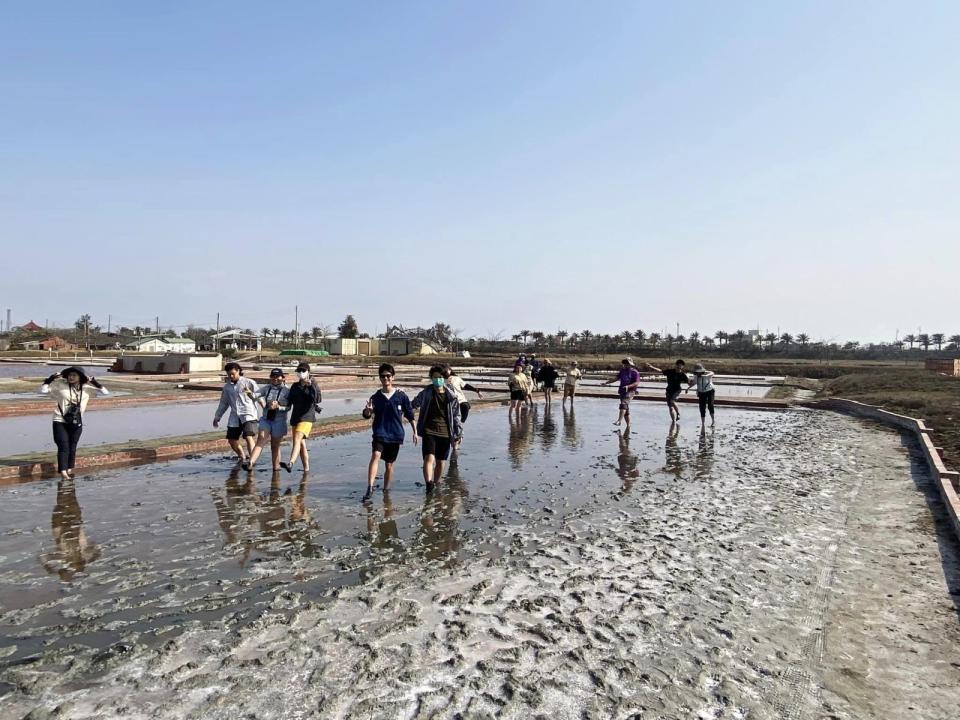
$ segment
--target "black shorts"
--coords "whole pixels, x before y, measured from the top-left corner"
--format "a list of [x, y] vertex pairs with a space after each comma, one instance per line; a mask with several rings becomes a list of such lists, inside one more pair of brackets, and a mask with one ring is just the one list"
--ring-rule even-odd
[[459, 404], [462, 423], [466, 421], [470, 411], [471, 407], [469, 402], [463, 402]]
[[542, 384], [542, 389], [546, 390], [547, 389], [555, 390], [556, 389], [555, 385], [555, 381], [550, 380], [552, 381], [544, 381]]
[[378, 438], [374, 438], [372, 442], [372, 448], [373, 452], [380, 452], [382, 460], [389, 464], [395, 462], [398, 456], [401, 445], [401, 443], [387, 442]]
[[681, 389], [670, 389], [666, 391], [666, 400], [668, 404], [674, 402], [679, 396], [681, 392]]
[[429, 455], [433, 455], [436, 460], [443, 461], [448, 459], [451, 446], [451, 439], [432, 435], [426, 434], [421, 438], [422, 454], [425, 459]]
[[521, 390], [510, 390], [510, 397], [511, 401], [522, 401], [526, 399], [526, 394]]
[[248, 421], [237, 427], [228, 427], [226, 433], [226, 438], [229, 440], [238, 440], [242, 437], [256, 437], [259, 432], [259, 425], [258, 421]]

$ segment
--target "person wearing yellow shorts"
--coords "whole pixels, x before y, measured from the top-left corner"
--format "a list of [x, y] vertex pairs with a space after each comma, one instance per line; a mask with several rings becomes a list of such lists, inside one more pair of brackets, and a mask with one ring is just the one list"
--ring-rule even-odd
[[322, 394], [319, 386], [310, 376], [310, 367], [308, 363], [302, 361], [297, 368], [298, 381], [290, 389], [288, 397], [288, 406], [291, 410], [290, 423], [293, 439], [290, 461], [279, 463], [287, 472], [291, 472], [296, 459], [300, 457], [304, 472], [309, 471], [309, 456], [305, 440], [309, 436], [316, 417], [321, 411]]

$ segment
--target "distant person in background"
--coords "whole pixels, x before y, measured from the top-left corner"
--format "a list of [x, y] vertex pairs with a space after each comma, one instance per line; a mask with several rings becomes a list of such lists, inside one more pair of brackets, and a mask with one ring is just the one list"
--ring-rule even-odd
[[404, 392], [393, 385], [395, 370], [393, 366], [387, 363], [379, 365], [378, 373], [382, 388], [369, 398], [361, 414], [366, 419], [373, 418], [372, 429], [373, 433], [371, 457], [368, 466], [367, 489], [362, 499], [363, 503], [370, 500], [380, 460], [384, 459], [385, 465], [383, 489], [386, 494], [392, 480], [394, 465], [404, 438], [403, 419], [407, 420], [411, 426], [414, 446], [418, 443], [418, 437], [414, 411], [411, 401]]
[[530, 370], [529, 375], [532, 381], [532, 390], [540, 390], [540, 382], [539, 375], [542, 363], [535, 354], [531, 354], [530, 359]]
[[289, 390], [285, 383], [285, 374], [281, 368], [274, 368], [270, 374], [270, 384], [259, 389], [256, 397], [263, 404], [264, 412], [259, 421], [259, 434], [256, 446], [250, 456], [249, 463], [243, 463], [243, 470], [252, 470], [268, 441], [271, 446], [272, 467], [274, 471], [280, 470], [281, 444], [288, 431], [287, 417]]
[[711, 425], [715, 424], [715, 412], [714, 408], [715, 390], [712, 380], [715, 373], [706, 370], [702, 364], [698, 363], [693, 368], [694, 380], [690, 381], [687, 390], [695, 384], [698, 400], [701, 419], [701, 424], [705, 426], [705, 418], [708, 409], [711, 419]]
[[518, 362], [514, 367], [513, 371], [508, 378], [508, 385], [510, 392], [510, 412], [515, 412], [519, 415], [520, 409], [526, 402], [529, 393], [530, 381], [525, 372], [523, 365]]
[[90, 399], [95, 391], [105, 396], [110, 393], [93, 377], [88, 378], [81, 367], [71, 366], [46, 378], [40, 388], [41, 393], [50, 395], [57, 404], [53, 416], [53, 438], [57, 448], [57, 471], [63, 479], [71, 479], [74, 474], [77, 447], [83, 428], [83, 415]]
[[689, 379], [684, 371], [685, 365], [683, 359], [678, 359], [675, 363], [673, 368], [669, 368], [662, 370], [649, 364], [645, 367], [651, 371], [662, 374], [666, 376], [667, 384], [665, 395], [672, 422], [679, 422], [680, 414], [676, 401], [681, 391], [684, 384], [689, 384]]
[[[230, 409], [226, 438], [242, 464], [254, 450], [259, 429], [259, 407], [257, 400], [258, 386], [254, 381], [244, 377], [242, 367], [237, 362], [230, 362], [225, 365], [227, 380], [223, 387], [220, 402], [214, 416], [213, 427], [217, 428], [223, 415]], [[246, 452], [241, 442], [242, 437], [246, 444]]]
[[455, 394], [447, 388], [443, 373], [445, 369], [441, 366], [432, 366], [429, 372], [430, 384], [419, 393], [413, 401], [413, 408], [419, 408], [416, 430], [421, 440], [423, 463], [423, 476], [426, 487], [426, 493], [432, 493], [436, 483], [440, 482], [443, 472], [444, 462], [448, 459], [451, 448], [462, 434], [462, 425], [460, 417], [459, 403]]
[[[448, 365], [444, 365], [444, 377], [447, 385], [455, 394], [459, 403], [461, 424], [465, 424], [471, 408], [471, 406], [465, 394], [465, 391], [470, 391], [476, 394], [478, 399], [482, 399], [483, 395], [480, 389], [466, 382]], [[455, 442], [453, 450], [458, 451], [463, 439], [462, 431], [460, 436]]]
[[566, 403], [567, 397], [573, 403], [578, 383], [583, 375], [582, 371], [578, 368], [578, 362], [574, 360], [570, 364], [566, 371], [564, 382], [563, 403]]
[[556, 388], [556, 382], [560, 375], [549, 359], [544, 360], [538, 372], [538, 378], [544, 393], [545, 404], [551, 404], [552, 393]]
[[322, 392], [316, 381], [311, 379], [309, 363], [300, 362], [297, 367], [298, 382], [291, 386], [288, 397], [289, 406], [291, 410], [290, 425], [293, 431], [293, 440], [289, 462], [281, 462], [280, 466], [288, 472], [292, 472], [292, 468], [299, 456], [301, 460], [303, 472], [309, 472], [309, 454], [304, 440], [309, 437], [317, 415], [321, 412]]
[[631, 358], [626, 356], [621, 363], [621, 368], [616, 377], [607, 381], [602, 385], [608, 385], [614, 382], [619, 382], [618, 394], [619, 400], [619, 413], [618, 418], [614, 425], [619, 426], [625, 421], [629, 427], [630, 419], [629, 404], [633, 393], [640, 383], [640, 375]]

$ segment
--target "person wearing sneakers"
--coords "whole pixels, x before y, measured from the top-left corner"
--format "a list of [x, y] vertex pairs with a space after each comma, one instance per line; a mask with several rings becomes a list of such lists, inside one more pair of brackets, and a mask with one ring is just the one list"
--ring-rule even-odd
[[448, 458], [452, 445], [462, 436], [462, 424], [460, 416], [459, 403], [455, 394], [447, 388], [443, 375], [443, 367], [438, 365], [430, 368], [430, 384], [416, 396], [412, 403], [414, 408], [419, 408], [416, 430], [421, 440], [423, 463], [423, 474], [427, 494], [431, 493], [442, 476], [444, 463]]
[[252, 470], [268, 441], [271, 447], [272, 467], [274, 471], [280, 469], [281, 443], [288, 430], [287, 418], [289, 390], [285, 383], [285, 375], [282, 369], [274, 368], [270, 374], [270, 384], [258, 390], [257, 399], [262, 403], [264, 411], [259, 423], [259, 434], [256, 446], [252, 452], [248, 463], [243, 463], [243, 470]]
[[715, 373], [711, 371], [707, 371], [701, 363], [696, 363], [693, 369], [694, 380], [689, 383], [687, 389], [695, 385], [697, 394], [701, 419], [701, 424], [704, 425], [707, 409], [711, 418], [711, 425], [715, 424], [715, 412], [714, 407], [715, 393], [715, 389], [712, 381]]
[[95, 389], [99, 394], [106, 395], [110, 393], [93, 377], [88, 378], [82, 367], [71, 366], [46, 378], [40, 388], [41, 394], [49, 394], [57, 403], [53, 416], [53, 436], [57, 449], [57, 471], [64, 480], [70, 480], [74, 474], [77, 447], [83, 428], [83, 415]]
[[290, 459], [287, 463], [281, 462], [280, 466], [290, 473], [298, 455], [301, 460], [304, 473], [309, 471], [309, 454], [304, 440], [309, 437], [312, 427], [317, 415], [321, 410], [322, 395], [320, 387], [310, 376], [310, 365], [306, 362], [300, 362], [297, 367], [298, 382], [291, 386], [288, 397], [288, 404], [291, 410], [290, 425], [293, 432], [293, 440]]
[[582, 371], [579, 369], [578, 362], [574, 360], [570, 364], [566, 372], [564, 383], [563, 399], [562, 404], [566, 403], [567, 397], [573, 403], [578, 383], [583, 375]]
[[617, 376], [603, 383], [603, 385], [608, 385], [614, 382], [619, 382], [618, 394], [619, 400], [619, 414], [615, 425], [619, 426], [625, 421], [628, 427], [630, 422], [629, 404], [633, 393], [640, 383], [640, 374], [635, 366], [631, 357], [625, 357], [621, 363], [621, 368]]
[[[220, 402], [214, 416], [213, 427], [217, 428], [223, 415], [230, 410], [226, 435], [229, 444], [242, 463], [247, 461], [248, 454], [252, 454], [255, 446], [259, 428], [259, 406], [256, 400], [258, 389], [256, 382], [244, 377], [242, 367], [237, 362], [230, 362], [225, 365], [227, 380], [223, 387]], [[241, 437], [246, 441], [246, 451], [241, 443]]]
[[392, 480], [394, 464], [404, 439], [403, 419], [407, 420], [411, 426], [414, 446], [419, 442], [412, 403], [404, 392], [393, 385], [395, 370], [393, 366], [384, 362], [377, 369], [382, 388], [369, 398], [362, 414], [365, 419], [373, 418], [372, 430], [373, 434], [371, 458], [368, 467], [368, 484], [361, 502], [367, 502], [371, 497], [380, 459], [385, 461], [383, 488], [385, 494]]
[[645, 367], [651, 371], [665, 375], [667, 380], [666, 393], [666, 399], [672, 422], [678, 422], [680, 417], [679, 411], [676, 401], [681, 391], [683, 384], [690, 384], [689, 378], [684, 371], [685, 365], [683, 359], [678, 359], [675, 363], [674, 367], [662, 370], [649, 364]]

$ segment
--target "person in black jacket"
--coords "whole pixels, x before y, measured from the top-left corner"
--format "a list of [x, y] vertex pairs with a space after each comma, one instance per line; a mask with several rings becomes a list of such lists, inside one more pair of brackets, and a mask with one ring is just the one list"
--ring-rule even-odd
[[288, 462], [280, 464], [287, 472], [291, 472], [297, 457], [301, 458], [304, 473], [309, 471], [309, 454], [304, 440], [309, 436], [316, 417], [321, 411], [322, 394], [319, 386], [310, 376], [310, 367], [308, 363], [302, 361], [297, 368], [298, 382], [291, 386], [288, 397], [288, 406], [291, 410], [290, 425], [293, 432], [293, 440], [290, 458]]
[[550, 405], [552, 393], [556, 388], [556, 381], [559, 377], [559, 374], [549, 359], [544, 359], [537, 376], [538, 380], [542, 387], [545, 397], [545, 403]]

